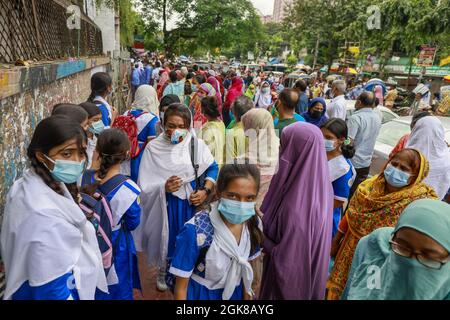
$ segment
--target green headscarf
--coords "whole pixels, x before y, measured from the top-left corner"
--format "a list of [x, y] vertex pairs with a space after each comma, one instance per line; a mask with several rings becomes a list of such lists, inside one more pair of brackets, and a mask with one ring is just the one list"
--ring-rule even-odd
[[425, 267], [414, 258], [405, 258], [394, 253], [390, 248], [389, 241], [393, 233], [404, 227], [412, 228], [432, 238], [450, 252], [450, 205], [438, 200], [422, 199], [413, 202], [403, 211], [395, 228], [382, 228], [376, 230], [359, 241], [353, 260], [348, 282], [343, 295], [342, 299], [357, 300], [450, 300], [450, 262], [446, 263], [439, 271]]

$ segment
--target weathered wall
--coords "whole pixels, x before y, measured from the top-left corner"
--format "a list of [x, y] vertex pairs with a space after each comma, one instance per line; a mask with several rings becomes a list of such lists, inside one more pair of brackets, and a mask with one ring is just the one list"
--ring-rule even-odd
[[34, 129], [39, 121], [50, 114], [53, 105], [64, 102], [80, 103], [86, 100], [90, 93], [90, 76], [96, 72], [109, 70], [109, 58], [98, 58], [96, 59], [84, 59], [68, 62], [58, 62], [26, 68], [17, 68], [9, 70], [0, 70], [0, 225], [3, 213], [5, 198], [9, 188], [27, 166], [26, 150]]

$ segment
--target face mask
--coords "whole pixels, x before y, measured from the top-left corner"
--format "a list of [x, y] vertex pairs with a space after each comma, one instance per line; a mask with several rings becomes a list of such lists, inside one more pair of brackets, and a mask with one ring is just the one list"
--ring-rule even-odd
[[198, 90], [197, 86], [193, 84], [192, 83], [191, 88], [192, 92], [197, 92]]
[[384, 175], [386, 180], [388, 184], [394, 187], [399, 188], [404, 187], [408, 185], [408, 181], [410, 177], [410, 174], [398, 169], [390, 164], [385, 168]]
[[70, 184], [77, 182], [79, 178], [83, 173], [85, 169], [85, 159], [81, 162], [72, 161], [64, 160], [54, 160], [45, 155], [44, 156], [55, 165], [54, 166], [53, 170], [49, 170], [53, 178], [57, 181]]
[[270, 92], [270, 89], [267, 87], [263, 88], [261, 89], [263, 90], [261, 90], [263, 94], [266, 94]]
[[187, 134], [187, 130], [183, 129], [177, 129], [172, 133], [171, 138], [171, 143], [175, 145], [180, 143], [183, 141]]
[[318, 119], [322, 116], [322, 112], [318, 111], [312, 111], [310, 114], [313, 119]]
[[100, 134], [105, 128], [104, 124], [102, 120], [99, 120], [99, 121], [92, 123], [90, 127], [89, 126], [89, 131], [94, 134]]
[[324, 140], [326, 152], [330, 152], [336, 149], [335, 145], [335, 141], [333, 140], [328, 140], [326, 139]]
[[219, 203], [218, 211], [219, 211], [227, 221], [233, 224], [242, 224], [253, 216], [255, 215], [255, 202], [241, 202], [222, 198]]

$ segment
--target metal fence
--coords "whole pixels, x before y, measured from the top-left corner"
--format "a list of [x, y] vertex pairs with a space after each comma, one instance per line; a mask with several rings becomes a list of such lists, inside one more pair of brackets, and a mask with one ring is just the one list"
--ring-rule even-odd
[[96, 55], [103, 54], [101, 30], [85, 16], [81, 16], [81, 29], [69, 29], [66, 22], [70, 16], [67, 12], [67, 6], [61, 4], [61, 1], [49, 0], [0, 0], [0, 63], [13, 63], [19, 59], [24, 60], [52, 60], [60, 58]]

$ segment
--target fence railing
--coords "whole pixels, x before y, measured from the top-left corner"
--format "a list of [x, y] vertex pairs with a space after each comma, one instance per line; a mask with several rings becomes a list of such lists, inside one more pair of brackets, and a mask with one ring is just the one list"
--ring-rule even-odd
[[19, 59], [24, 60], [52, 60], [60, 58], [96, 55], [103, 54], [101, 30], [85, 16], [81, 14], [81, 29], [68, 29], [67, 22], [70, 16], [67, 12], [67, 7], [53, 0], [0, 0], [0, 63], [13, 63]]

